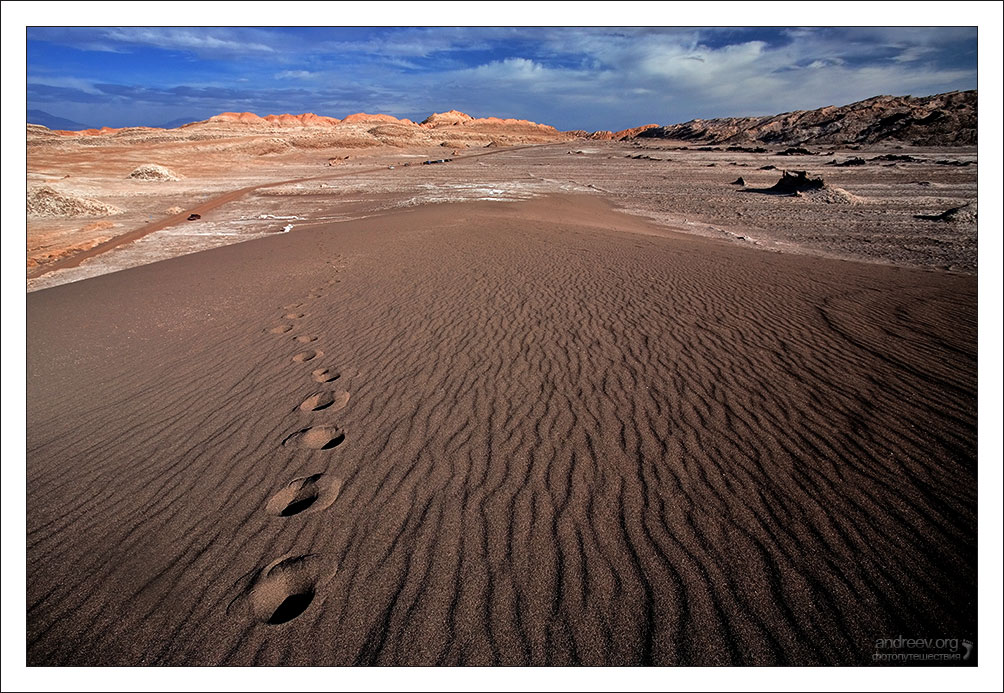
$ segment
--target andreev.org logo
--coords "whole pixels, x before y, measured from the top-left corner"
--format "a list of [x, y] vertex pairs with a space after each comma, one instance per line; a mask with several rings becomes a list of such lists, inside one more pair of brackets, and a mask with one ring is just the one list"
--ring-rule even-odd
[[880, 638], [875, 641], [875, 651], [872, 656], [873, 661], [907, 661], [911, 662], [924, 661], [968, 661], [972, 654], [974, 645], [969, 639], [949, 638], [907, 638], [900, 636], [895, 638]]

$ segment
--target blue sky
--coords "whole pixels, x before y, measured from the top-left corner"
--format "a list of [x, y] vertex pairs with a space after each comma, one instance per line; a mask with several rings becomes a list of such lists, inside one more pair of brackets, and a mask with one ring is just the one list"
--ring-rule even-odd
[[430, 113], [454, 108], [478, 116], [519, 117], [547, 123], [562, 129], [615, 130], [651, 122], [669, 124], [700, 117], [759, 115], [848, 103], [878, 94], [921, 95], [977, 87], [977, 32], [976, 28], [392, 28], [194, 28], [27, 28], [27, 107], [94, 126], [158, 125], [179, 118], [203, 119], [221, 111], [316, 113], [338, 117], [357, 112], [381, 112], [420, 121]]

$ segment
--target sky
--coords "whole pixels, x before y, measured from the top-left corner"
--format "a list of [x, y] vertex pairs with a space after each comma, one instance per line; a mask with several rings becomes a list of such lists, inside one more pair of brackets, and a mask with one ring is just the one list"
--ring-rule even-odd
[[977, 29], [964, 27], [806, 28], [784, 27], [714, 28], [557, 28], [233, 27], [69, 28], [28, 26], [26, 34], [27, 107], [91, 126], [161, 125], [178, 119], [200, 120], [223, 111], [250, 111], [259, 114], [312, 112], [339, 118], [355, 112], [384, 113], [419, 121], [434, 112], [456, 109], [474, 116], [525, 118], [567, 130], [617, 130], [648, 123], [671, 124], [699, 118], [769, 114], [850, 103], [880, 94], [921, 95], [977, 88]]

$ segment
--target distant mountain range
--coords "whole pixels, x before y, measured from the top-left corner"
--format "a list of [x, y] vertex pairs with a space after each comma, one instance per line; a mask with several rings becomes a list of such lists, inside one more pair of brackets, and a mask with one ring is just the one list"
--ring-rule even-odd
[[[874, 143], [884, 141], [923, 146], [976, 145], [978, 129], [978, 94], [973, 90], [922, 97], [900, 96], [878, 96], [844, 106], [836, 106], [757, 117], [698, 119], [675, 125], [650, 124], [616, 132], [558, 131], [552, 127], [524, 120], [473, 117], [457, 110], [434, 114], [420, 123], [383, 114], [356, 113], [341, 119], [309, 113], [259, 116], [253, 113], [222, 113], [200, 121], [194, 118], [179, 118], [157, 127], [164, 129], [174, 129], [186, 125], [201, 128], [298, 128], [344, 130], [348, 127], [367, 125], [366, 138], [353, 146], [411, 142], [427, 139], [429, 130], [466, 136], [474, 135], [500, 145], [523, 142], [561, 141], [571, 139], [610, 140], [658, 139], [738, 146], [765, 145], [821, 145]], [[38, 110], [28, 110], [28, 122], [54, 130], [74, 131], [82, 135], [100, 135], [120, 132], [130, 128], [104, 128], [96, 129]], [[452, 142], [444, 140], [444, 146], [455, 146]]]
[[94, 126], [79, 123], [68, 119], [53, 115], [44, 111], [35, 109], [27, 109], [27, 122], [29, 123], [42, 125], [53, 130], [67, 130], [76, 131], [81, 130], [90, 129]]
[[153, 127], [164, 129], [170, 129], [177, 128], [190, 123], [197, 122], [202, 119], [192, 116], [186, 117], [178, 118]]
[[[27, 109], [27, 123], [42, 125], [52, 130], [80, 131], [100, 128], [97, 126], [84, 124], [37, 109]], [[198, 117], [190, 116], [175, 119], [153, 127], [164, 129], [173, 129], [189, 123], [200, 121]]]
[[154, 138], [158, 141], [203, 141], [208, 135], [215, 139], [242, 138], [233, 144], [233, 150], [259, 156], [283, 152], [291, 149], [362, 148], [381, 146], [439, 146], [447, 150], [564, 141], [575, 139], [574, 135], [561, 132], [550, 126], [518, 119], [476, 118], [458, 111], [432, 114], [421, 123], [384, 114], [354, 113], [340, 119], [311, 113], [258, 115], [250, 112], [225, 112], [206, 119], [167, 129], [144, 127], [111, 128], [107, 127], [74, 130], [52, 129], [40, 123], [27, 123], [28, 146], [85, 138], [114, 137], [118, 144], [138, 144]]

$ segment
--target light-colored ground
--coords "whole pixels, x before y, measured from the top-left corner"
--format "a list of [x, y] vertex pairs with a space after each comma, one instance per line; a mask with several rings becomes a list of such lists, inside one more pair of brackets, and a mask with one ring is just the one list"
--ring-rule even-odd
[[[34, 290], [174, 256], [322, 222], [360, 218], [405, 207], [475, 200], [515, 201], [555, 193], [581, 193], [605, 197], [623, 210], [649, 218], [670, 229], [720, 238], [768, 249], [965, 272], [976, 272], [977, 225], [916, 219], [976, 200], [977, 168], [975, 148], [930, 149], [882, 147], [825, 151], [811, 157], [712, 151], [666, 142], [562, 142], [510, 149], [474, 148], [454, 152], [438, 146], [355, 149], [293, 149], [266, 155], [247, 154], [261, 145], [261, 136], [213, 142], [143, 141], [124, 143], [93, 137], [29, 146], [28, 185], [45, 184], [65, 193], [98, 200], [125, 211], [103, 218], [27, 219], [28, 290]], [[77, 267], [48, 271], [56, 262], [239, 188], [307, 178], [313, 179], [253, 191], [202, 216], [198, 221], [174, 224], [85, 261]], [[757, 193], [778, 181], [781, 169], [805, 169], [854, 195], [854, 205]], [[129, 173], [142, 164], [164, 165], [181, 176], [179, 181], [130, 180]], [[913, 156], [917, 161], [867, 161], [887, 154]], [[869, 162], [864, 166], [842, 167], [832, 165], [856, 156]], [[447, 164], [420, 165], [421, 160], [453, 157]], [[965, 166], [951, 166], [937, 161], [970, 162]], [[747, 187], [731, 185], [741, 175]]]

